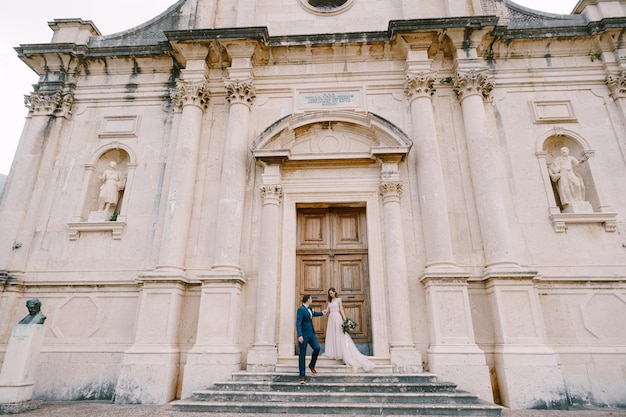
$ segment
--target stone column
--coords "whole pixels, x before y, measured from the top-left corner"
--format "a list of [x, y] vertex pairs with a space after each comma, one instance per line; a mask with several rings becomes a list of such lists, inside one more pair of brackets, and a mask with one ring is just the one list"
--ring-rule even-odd
[[[505, 182], [498, 173], [489, 133], [483, 99], [489, 99], [494, 82], [483, 71], [471, 68], [457, 71], [454, 88], [461, 102], [472, 182], [482, 237], [486, 263], [483, 279], [487, 285], [496, 333], [496, 349], [494, 355], [497, 380], [503, 404], [512, 408], [534, 408], [541, 401], [551, 407], [562, 404], [565, 399], [564, 385], [555, 354], [547, 344], [540, 305], [534, 283], [537, 272], [520, 267], [514, 259], [512, 239], [503, 191]], [[539, 399], [533, 386], [541, 386], [543, 394]]]
[[242, 288], [246, 281], [240, 263], [240, 256], [244, 206], [249, 134], [249, 114], [255, 95], [252, 83], [251, 60], [255, 45], [242, 41], [228, 41], [225, 46], [232, 58], [232, 66], [227, 70], [230, 77], [225, 83], [226, 95], [230, 105], [226, 138], [222, 166], [217, 214], [216, 238], [214, 262], [209, 272], [197, 275], [202, 283], [202, 289], [195, 346], [189, 351], [185, 368], [182, 391], [184, 396], [188, 395], [194, 390], [211, 384], [216, 381], [230, 378], [231, 373], [241, 369], [241, 350], [237, 338], [239, 326], [240, 304]]
[[208, 102], [208, 91], [206, 85], [207, 69], [205, 59], [208, 54], [208, 46], [197, 44], [185, 51], [187, 59], [186, 68], [181, 71], [182, 78], [177, 81], [177, 86], [171, 93], [173, 104], [181, 113], [174, 154], [169, 175], [169, 189], [163, 218], [161, 242], [157, 269], [140, 274], [139, 283], [143, 285], [139, 305], [134, 345], [126, 352], [116, 388], [116, 403], [165, 403], [175, 398], [179, 376], [180, 364], [179, 332], [182, 306], [188, 280], [185, 269], [185, 259], [193, 206], [203, 114]]
[[282, 195], [282, 189], [280, 183], [280, 166], [276, 164], [265, 164], [261, 193], [263, 204], [261, 219], [261, 229], [258, 259], [257, 312], [263, 313], [256, 315], [254, 346], [248, 351], [247, 360], [247, 370], [252, 371], [273, 371], [277, 362], [277, 352], [276, 337], [278, 281], [280, 229], [280, 207]]
[[395, 372], [422, 372], [422, 361], [421, 356], [413, 341], [411, 325], [411, 310], [409, 294], [408, 271], [406, 260], [406, 256], [401, 207], [400, 201], [402, 190], [398, 167], [399, 160], [388, 158], [382, 162], [382, 180], [380, 188], [383, 204], [384, 230], [385, 269], [391, 332], [390, 355], [391, 363]]
[[431, 97], [434, 92], [434, 74], [430, 73], [423, 74], [408, 74], [405, 86], [405, 92], [410, 102], [413, 127], [414, 146], [417, 162], [417, 174], [418, 188], [426, 257], [426, 272], [433, 271], [443, 271], [460, 272], [456, 267], [453, 254], [450, 228], [448, 218], [448, 210], [445, 185]]
[[3, 245], [0, 249], [0, 271], [5, 271], [13, 277], [22, 277], [34, 229], [45, 194], [53, 191], [47, 185], [54, 164], [52, 160], [61, 128], [68, 117], [74, 100], [71, 88], [65, 87], [56, 82], [42, 83], [39, 90], [24, 98], [29, 111], [26, 124], [24, 128], [2, 198]]
[[[477, 394], [482, 400], [493, 401], [489, 372], [484, 353], [476, 346], [467, 283], [469, 275], [456, 266], [454, 261], [443, 170], [439, 150], [433, 106], [431, 98], [434, 93], [435, 74], [429, 71], [416, 73], [409, 71], [405, 85], [405, 91], [410, 103], [413, 126], [414, 148], [416, 153], [418, 188], [426, 257], [426, 268], [421, 278], [426, 289], [431, 341], [428, 351], [429, 370], [443, 380], [455, 381], [461, 388]], [[408, 64], [415, 69], [421, 62], [423, 67], [430, 68], [426, 50], [409, 52]]]
[[251, 80], [240, 81], [236, 80], [228, 80], [226, 84], [227, 98], [230, 103], [226, 143], [223, 160], [220, 187], [220, 194], [218, 206], [217, 239], [215, 258], [212, 269], [237, 274], [241, 273], [239, 261], [241, 242], [246, 173], [248, 151], [248, 132], [250, 108], [255, 97], [255, 92]]
[[[167, 273], [172, 271], [183, 275], [185, 267], [184, 262], [186, 254], [188, 235], [194, 201], [199, 149], [202, 125], [202, 118], [209, 99], [209, 94], [206, 84], [204, 72], [207, 68], [202, 68], [201, 72], [194, 77], [189, 77], [183, 72], [183, 79], [177, 80], [177, 88], [171, 92], [174, 104], [182, 111], [172, 168], [170, 172], [170, 179], [165, 216], [157, 271]], [[205, 66], [204, 62], [198, 65]]]
[[471, 69], [457, 72], [454, 82], [454, 89], [461, 103], [472, 183], [477, 207], [477, 211], [483, 242], [483, 246], [487, 269], [494, 268], [517, 268], [518, 264], [514, 260], [513, 248], [506, 204], [500, 183], [501, 179], [496, 168], [495, 158], [492, 151], [488, 132], [486, 115], [483, 100], [490, 99], [490, 95], [493, 88], [493, 80], [487, 76], [484, 71]]

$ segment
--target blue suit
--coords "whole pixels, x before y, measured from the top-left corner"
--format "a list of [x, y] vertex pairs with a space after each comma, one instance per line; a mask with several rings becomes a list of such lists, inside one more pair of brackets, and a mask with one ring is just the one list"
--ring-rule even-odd
[[323, 312], [314, 312], [303, 304], [298, 308], [297, 313], [296, 328], [298, 338], [303, 336], [303, 342], [299, 344], [299, 375], [302, 379], [305, 375], [305, 366], [306, 350], [308, 345], [311, 345], [313, 351], [311, 361], [309, 365], [310, 368], [314, 368], [320, 351], [320, 346], [314, 331], [312, 317], [323, 316]]

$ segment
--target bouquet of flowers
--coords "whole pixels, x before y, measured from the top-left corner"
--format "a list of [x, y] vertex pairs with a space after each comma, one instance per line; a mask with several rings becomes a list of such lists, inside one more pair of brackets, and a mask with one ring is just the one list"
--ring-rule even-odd
[[358, 327], [358, 325], [355, 321], [350, 318], [346, 318], [343, 322], [342, 324], [342, 328], [344, 333], [349, 333], [354, 330]]

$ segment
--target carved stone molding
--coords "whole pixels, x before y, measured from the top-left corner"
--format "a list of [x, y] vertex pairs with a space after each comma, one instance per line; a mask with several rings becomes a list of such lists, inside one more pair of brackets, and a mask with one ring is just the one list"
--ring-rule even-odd
[[626, 97], [626, 71], [622, 71], [617, 74], [609, 74], [607, 77], [606, 83], [610, 90], [611, 97], [615, 100]]
[[236, 104], [234, 103], [246, 104], [249, 108], [253, 103], [253, 102], [256, 97], [255, 89], [251, 80], [242, 81], [238, 80], [227, 80], [225, 83], [226, 93], [227, 93], [226, 97], [230, 104]]
[[549, 215], [556, 233], [563, 233], [567, 231], [569, 225], [576, 224], [601, 224], [606, 232], [616, 232], [617, 228], [617, 213], [562, 213]]
[[176, 88], [171, 89], [170, 93], [173, 104], [174, 102], [175, 109], [181, 111], [184, 106], [191, 105], [199, 107], [203, 110], [207, 107], [210, 98], [210, 94], [205, 82], [206, 81], [190, 81], [179, 79], [176, 82]]
[[434, 86], [435, 79], [434, 74], [420, 74], [416, 75], [407, 75], [404, 87], [404, 92], [408, 99], [412, 100], [416, 98], [423, 97], [430, 98], [435, 93], [436, 89]]
[[261, 191], [261, 195], [264, 206], [266, 204], [274, 204], [276, 205], [280, 204], [281, 199], [283, 194], [281, 185], [263, 185], [260, 187]]
[[82, 233], [103, 232], [111, 232], [112, 239], [117, 240], [121, 240], [123, 232], [126, 226], [126, 222], [112, 221], [106, 222], [74, 222], [68, 223], [69, 228], [68, 237], [70, 241], [77, 241]]
[[394, 199], [399, 200], [402, 194], [402, 188], [403, 188], [401, 183], [390, 182], [386, 182], [381, 184], [379, 188], [380, 194], [383, 198], [384, 201], [388, 200], [392, 200]]
[[38, 115], [49, 116], [67, 117], [71, 114], [71, 110], [74, 100], [74, 95], [70, 92], [64, 92], [60, 90], [56, 90], [55, 92], [41, 92], [37, 91], [29, 95], [24, 96], [24, 104], [29, 110], [29, 115], [34, 116]]
[[471, 70], [469, 71], [457, 72], [454, 81], [453, 88], [460, 102], [461, 101], [468, 96], [479, 95], [486, 101], [492, 101], [491, 93], [494, 87], [494, 79], [485, 74], [485, 71]]

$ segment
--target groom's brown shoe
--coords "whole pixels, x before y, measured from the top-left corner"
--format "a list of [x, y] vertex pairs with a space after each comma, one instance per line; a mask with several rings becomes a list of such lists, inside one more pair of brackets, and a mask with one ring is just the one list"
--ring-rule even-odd
[[316, 375], [317, 373], [316, 369], [313, 367], [309, 366], [309, 368], [312, 374]]
[[299, 378], [299, 384], [305, 384], [306, 382], [305, 378]]

